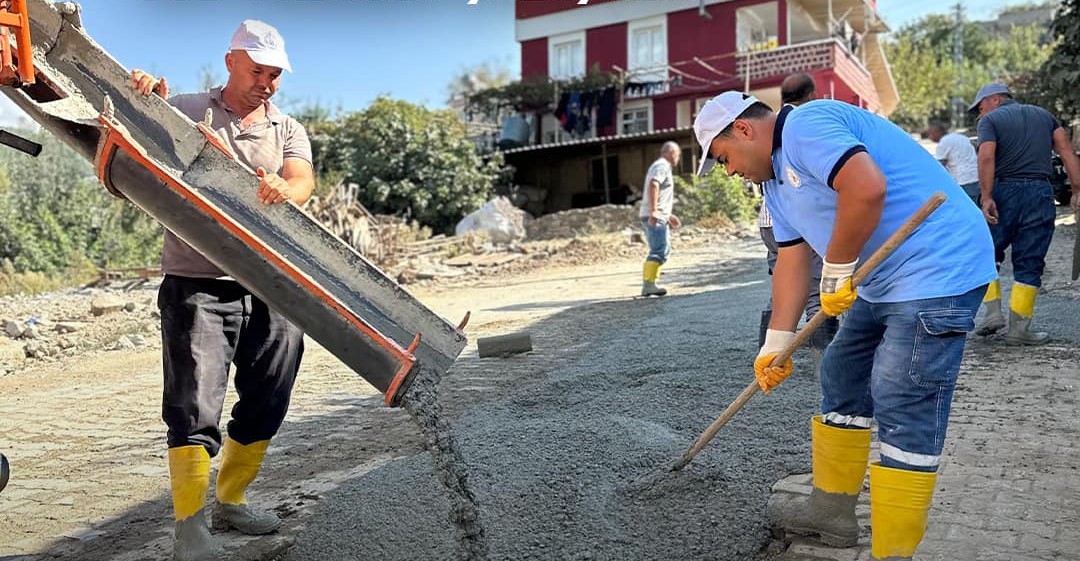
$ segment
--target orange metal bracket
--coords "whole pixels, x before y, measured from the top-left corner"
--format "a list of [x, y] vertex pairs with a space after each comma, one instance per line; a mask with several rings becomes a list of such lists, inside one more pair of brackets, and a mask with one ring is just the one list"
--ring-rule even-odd
[[[0, 85], [15, 87], [20, 87], [34, 83], [35, 79], [28, 13], [25, 0], [0, 0]], [[16, 45], [13, 52], [11, 44], [11, 36], [14, 32]]]

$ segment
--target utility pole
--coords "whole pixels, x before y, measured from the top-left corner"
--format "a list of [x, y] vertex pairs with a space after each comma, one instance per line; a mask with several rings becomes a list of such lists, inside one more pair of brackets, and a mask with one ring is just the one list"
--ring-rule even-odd
[[963, 18], [963, 4], [959, 2], [954, 6], [955, 12], [955, 22], [953, 52], [953, 60], [955, 68], [955, 74], [954, 93], [952, 101], [952, 121], [951, 125], [954, 129], [960, 127], [964, 124], [964, 101], [961, 97], [963, 82], [963, 69], [964, 57], [963, 34], [964, 27]]

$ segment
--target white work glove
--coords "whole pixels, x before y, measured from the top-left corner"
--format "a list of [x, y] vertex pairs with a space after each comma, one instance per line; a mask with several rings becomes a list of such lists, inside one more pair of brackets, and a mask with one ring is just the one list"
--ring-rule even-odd
[[851, 282], [851, 278], [858, 262], [857, 260], [846, 264], [835, 264], [825, 260], [823, 264], [820, 285], [820, 301], [822, 310], [828, 315], [834, 317], [843, 313], [851, 307], [857, 297], [857, 293]]
[[790, 344], [796, 336], [795, 332], [779, 330], [767, 329], [765, 340], [754, 363], [754, 373], [759, 385], [763, 392], [768, 393], [793, 372], [793, 362], [790, 357], [781, 366], [772, 366], [773, 359]]

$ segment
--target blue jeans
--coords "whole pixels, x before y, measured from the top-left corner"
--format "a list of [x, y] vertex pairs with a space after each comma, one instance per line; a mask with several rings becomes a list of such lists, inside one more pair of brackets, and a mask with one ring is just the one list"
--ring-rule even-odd
[[1056, 214], [1053, 190], [1048, 181], [1037, 179], [1025, 180], [996, 180], [992, 195], [999, 215], [998, 224], [989, 226], [995, 248], [995, 263], [1003, 263], [1005, 249], [1011, 246], [1014, 280], [1033, 287], [1040, 287], [1045, 264], [1045, 257], [1052, 239]]
[[980, 183], [976, 181], [976, 182], [969, 183], [961, 185], [961, 187], [965, 192], [977, 206], [980, 206], [981, 188]]
[[982, 286], [962, 295], [892, 303], [871, 303], [859, 298], [845, 315], [835, 338], [825, 352], [821, 366], [822, 408], [826, 423], [834, 426], [868, 428], [872, 417], [877, 420], [882, 465], [902, 469], [936, 472], [944, 442], [953, 393], [965, 345], [965, 335], [974, 329], [974, 319], [986, 289]]
[[[807, 305], [805, 309], [805, 317], [808, 322], [820, 309], [820, 284], [823, 261], [821, 257], [811, 249], [810, 284], [809, 282]], [[768, 273], [772, 277], [778, 257], [778, 248], [772, 227], [761, 227], [759, 229], [762, 240], [767, 249], [767, 257]], [[772, 296], [770, 291], [769, 299], [765, 311], [772, 311]]]
[[650, 226], [648, 218], [641, 218], [642, 225], [649, 248], [649, 253], [646, 260], [656, 262], [662, 265], [666, 262], [667, 258], [670, 253], [669, 234], [669, 227], [666, 221], [657, 221], [656, 226]]

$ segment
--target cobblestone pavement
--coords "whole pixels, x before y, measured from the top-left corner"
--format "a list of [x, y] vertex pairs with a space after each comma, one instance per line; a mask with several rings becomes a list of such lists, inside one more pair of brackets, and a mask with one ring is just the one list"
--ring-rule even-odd
[[[966, 367], [954, 401], [948, 436], [926, 536], [915, 557], [920, 561], [1039, 561], [1080, 560], [1080, 395], [1080, 374], [1076, 349], [1056, 344], [1034, 352], [974, 343], [968, 351]], [[863, 531], [859, 546], [845, 549], [829, 548], [810, 538], [795, 538], [784, 561], [869, 561], [869, 497], [863, 492], [857, 512]], [[809, 473], [791, 476], [777, 483], [773, 492], [809, 494], [812, 485]], [[999, 365], [1006, 360], [1014, 366], [1005, 371]]]

